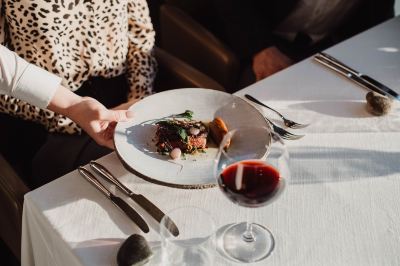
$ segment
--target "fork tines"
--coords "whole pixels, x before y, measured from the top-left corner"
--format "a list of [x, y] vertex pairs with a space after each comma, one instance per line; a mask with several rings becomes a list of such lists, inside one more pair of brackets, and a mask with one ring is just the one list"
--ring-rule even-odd
[[265, 119], [269, 122], [272, 127], [272, 130], [276, 133], [280, 135], [283, 139], [290, 140], [296, 140], [301, 138], [305, 136], [304, 135], [300, 135], [294, 134], [276, 125], [271, 121], [267, 118], [265, 116]]

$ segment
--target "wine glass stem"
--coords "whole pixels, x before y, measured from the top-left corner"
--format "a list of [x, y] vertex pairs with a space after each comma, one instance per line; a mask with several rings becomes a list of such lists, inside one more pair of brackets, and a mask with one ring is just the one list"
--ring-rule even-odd
[[254, 242], [256, 240], [252, 230], [252, 223], [246, 222], [246, 229], [244, 233], [242, 235], [242, 239], [246, 242]]

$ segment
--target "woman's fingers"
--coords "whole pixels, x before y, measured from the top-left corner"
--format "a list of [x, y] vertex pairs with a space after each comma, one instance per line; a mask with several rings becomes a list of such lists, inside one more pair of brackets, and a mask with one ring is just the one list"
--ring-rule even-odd
[[134, 116], [133, 112], [128, 110], [109, 110], [105, 109], [99, 112], [99, 120], [103, 120], [111, 122], [118, 122], [127, 121]]

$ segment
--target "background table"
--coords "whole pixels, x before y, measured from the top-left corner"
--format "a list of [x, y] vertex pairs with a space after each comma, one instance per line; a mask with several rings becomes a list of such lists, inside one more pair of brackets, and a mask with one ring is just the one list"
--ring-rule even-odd
[[[307, 135], [299, 141], [287, 141], [291, 158], [292, 182], [281, 198], [268, 207], [248, 210], [235, 206], [225, 198], [217, 188], [202, 190], [185, 190], [165, 187], [149, 183], [131, 174], [124, 169], [114, 153], [100, 159], [121, 181], [134, 191], [143, 194], [165, 211], [184, 205], [195, 205], [211, 213], [220, 227], [229, 223], [243, 221], [250, 212], [254, 221], [265, 225], [274, 233], [276, 245], [273, 255], [258, 265], [400, 265], [400, 108], [397, 102], [392, 113], [384, 117], [374, 117], [367, 113], [365, 107], [365, 97], [366, 91], [315, 62], [310, 58], [267, 79], [261, 81], [237, 93], [241, 95], [248, 93], [278, 109], [289, 116], [301, 120], [312, 120], [313, 124], [302, 131]], [[138, 231], [127, 218], [91, 185], [75, 171], [25, 195], [22, 248], [22, 265], [116, 265], [116, 253], [121, 242], [128, 236]], [[400, 18], [395, 18], [327, 50], [332, 55], [400, 92]], [[160, 239], [157, 231], [153, 229], [145, 238], [156, 247]], [[219, 257], [216, 265], [229, 265], [234, 264]], [[114, 191], [115, 187], [103, 182]], [[273, 118], [267, 110], [261, 110]], [[156, 224], [149, 225], [156, 229]]]

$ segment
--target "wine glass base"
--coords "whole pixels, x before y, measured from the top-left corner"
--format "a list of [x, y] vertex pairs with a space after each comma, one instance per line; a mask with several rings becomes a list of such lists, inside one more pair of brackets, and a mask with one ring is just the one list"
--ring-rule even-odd
[[271, 254], [273, 250], [275, 245], [275, 241], [273, 235], [268, 229], [261, 225], [252, 223], [252, 230], [255, 241], [247, 241], [243, 238], [243, 234], [246, 230], [247, 222], [242, 222], [244, 223], [235, 224], [227, 228], [224, 233], [219, 237], [223, 239], [216, 241], [222, 245], [221, 249], [225, 253], [224, 255], [233, 260], [246, 263], [255, 262], [260, 261], [266, 258]]

